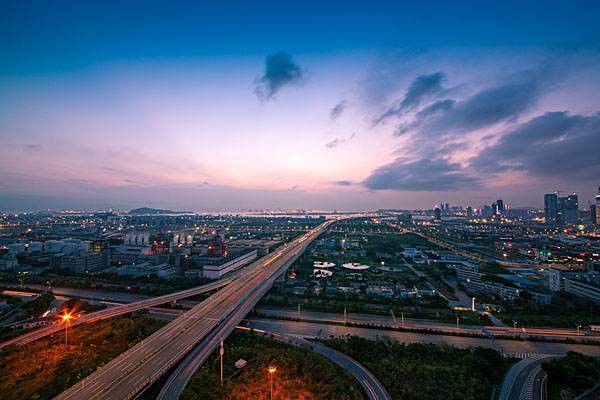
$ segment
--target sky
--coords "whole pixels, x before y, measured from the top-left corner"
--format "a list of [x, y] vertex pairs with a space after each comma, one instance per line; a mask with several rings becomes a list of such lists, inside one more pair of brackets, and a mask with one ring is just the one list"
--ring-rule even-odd
[[429, 208], [441, 202], [478, 208], [501, 198], [514, 207], [541, 206], [544, 192], [578, 192], [582, 209], [588, 206], [600, 183], [600, 3], [593, 1], [496, 2], [466, 1], [428, 2], [388, 1], [273, 2], [93, 1], [0, 1], [0, 210], [14, 211], [73, 208], [131, 208], [145, 206], [194, 211], [233, 211], [260, 209], [372, 210], [382, 208]]

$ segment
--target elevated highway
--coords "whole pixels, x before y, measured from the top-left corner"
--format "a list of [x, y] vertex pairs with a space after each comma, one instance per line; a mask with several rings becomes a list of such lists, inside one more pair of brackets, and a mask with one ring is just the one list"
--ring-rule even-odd
[[[69, 323], [69, 327], [113, 317], [175, 301], [200, 294], [216, 290], [227, 285], [233, 281], [235, 277], [231, 277], [193, 288], [161, 296], [154, 297], [125, 304], [119, 305], [83, 315], [79, 318], [72, 319]], [[0, 350], [12, 345], [23, 345], [60, 331], [64, 329], [64, 323], [58, 323], [24, 334], [10, 340], [0, 343]]]
[[154, 382], [181, 360], [200, 343], [197, 352], [202, 355], [210, 353], [216, 344], [230, 332], [273, 283], [310, 244], [335, 221], [328, 221], [279, 248], [274, 252], [252, 263], [225, 287], [178, 318], [119, 356], [89, 376], [68, 389], [56, 398], [61, 399], [112, 399], [130, 399]]

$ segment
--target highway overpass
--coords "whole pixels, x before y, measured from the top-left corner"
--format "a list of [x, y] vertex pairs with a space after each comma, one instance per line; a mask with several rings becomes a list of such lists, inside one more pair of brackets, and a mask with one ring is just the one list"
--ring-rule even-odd
[[[79, 318], [72, 319], [69, 323], [69, 327], [92, 322], [125, 314], [136, 311], [141, 309], [150, 308], [161, 304], [165, 304], [185, 298], [216, 290], [232, 282], [234, 277], [212, 282], [208, 284], [186, 290], [165, 295], [146, 299], [112, 307], [83, 315]], [[13, 345], [23, 345], [60, 331], [64, 329], [64, 323], [58, 323], [24, 334], [10, 340], [0, 343], [0, 349]]]
[[254, 305], [272, 284], [305, 250], [313, 241], [335, 221], [327, 221], [309, 232], [282, 246], [274, 252], [250, 264], [240, 274], [225, 287], [184, 314], [99, 369], [58, 396], [57, 399], [131, 399], [146, 387], [154, 382], [186, 356], [199, 343], [203, 343], [196, 352], [209, 355], [215, 345], [228, 334]]

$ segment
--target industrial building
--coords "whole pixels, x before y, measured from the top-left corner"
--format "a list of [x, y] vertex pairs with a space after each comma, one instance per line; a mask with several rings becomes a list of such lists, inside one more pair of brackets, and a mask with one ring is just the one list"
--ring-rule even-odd
[[243, 252], [231, 253], [223, 257], [205, 256], [192, 256], [192, 260], [194, 264], [202, 267], [202, 276], [209, 279], [219, 279], [224, 275], [236, 269], [243, 267], [257, 258], [257, 249], [252, 249]]

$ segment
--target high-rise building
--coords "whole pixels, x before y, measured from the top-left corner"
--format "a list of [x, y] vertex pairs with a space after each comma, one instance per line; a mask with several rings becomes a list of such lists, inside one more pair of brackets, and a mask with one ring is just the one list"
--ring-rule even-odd
[[598, 196], [597, 194], [595, 198], [596, 202], [596, 225], [600, 226], [600, 186], [598, 189]]
[[492, 210], [490, 206], [488, 205], [484, 205], [482, 211], [482, 216], [485, 217], [490, 217], [492, 214]]
[[498, 199], [496, 202], [497, 208], [497, 212], [498, 214], [502, 214], [505, 210], [505, 208], [504, 203], [502, 199]]
[[544, 209], [545, 219], [547, 224], [554, 224], [558, 222], [558, 197], [556, 193], [550, 193], [544, 195]]
[[473, 208], [469, 206], [466, 209], [466, 214], [468, 218], [471, 218], [473, 215]]
[[590, 207], [590, 219], [592, 224], [596, 224], [597, 218], [597, 207], [595, 204], [591, 204]]
[[577, 194], [573, 193], [573, 194], [567, 196], [561, 205], [563, 206], [560, 210], [562, 217], [562, 222], [568, 224], [576, 224], [578, 221], [578, 198]]
[[440, 222], [442, 213], [440, 208], [436, 207], [434, 211], [434, 219]]
[[493, 203], [492, 206], [492, 215], [494, 215], [494, 216], [498, 214], [498, 207], [496, 203]]

